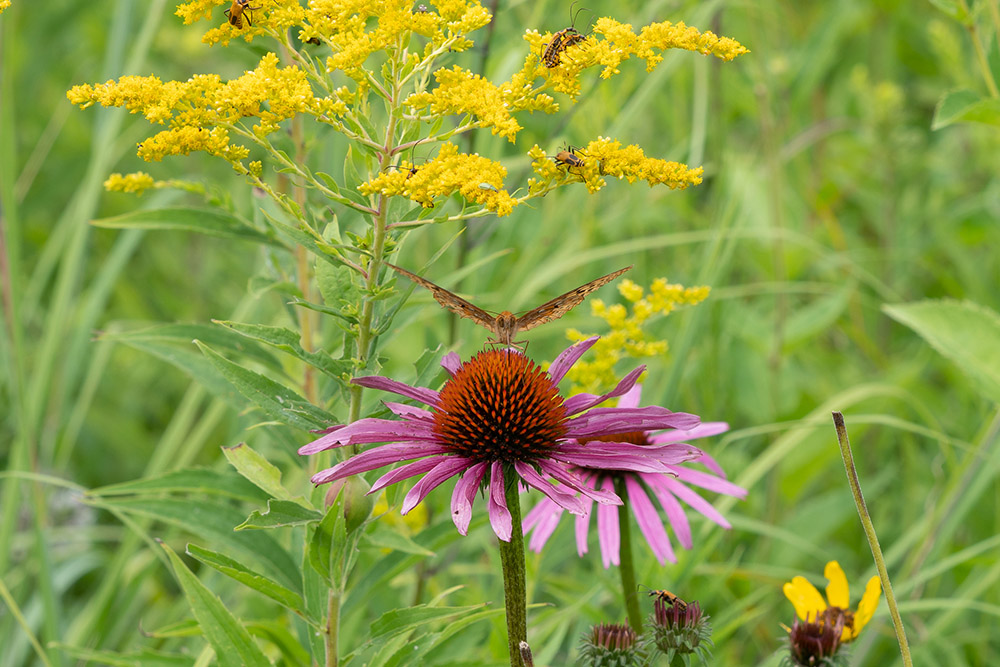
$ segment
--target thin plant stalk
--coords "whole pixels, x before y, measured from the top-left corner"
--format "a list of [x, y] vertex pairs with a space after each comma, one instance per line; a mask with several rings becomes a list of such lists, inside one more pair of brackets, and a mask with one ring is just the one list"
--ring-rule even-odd
[[862, 493], [853, 458], [843, 414], [834, 410], [832, 414], [849, 483], [875, 562], [889, 609], [905, 667], [912, 667], [912, 660], [905, 631], [891, 585], [882, 551]]
[[526, 584], [525, 563], [520, 505], [517, 477], [513, 472], [505, 467], [504, 472], [504, 483], [506, 504], [511, 515], [512, 532], [510, 542], [499, 540], [499, 545], [504, 584], [505, 605], [510, 663], [512, 667], [522, 667], [521, 652], [520, 645], [526, 642]]
[[623, 502], [618, 508], [620, 543], [620, 562], [619, 569], [622, 585], [623, 596], [629, 624], [636, 633], [642, 633], [642, 618], [639, 606], [633, 554], [627, 497], [628, 497], [623, 479], [619, 478], [614, 483], [616, 492]]

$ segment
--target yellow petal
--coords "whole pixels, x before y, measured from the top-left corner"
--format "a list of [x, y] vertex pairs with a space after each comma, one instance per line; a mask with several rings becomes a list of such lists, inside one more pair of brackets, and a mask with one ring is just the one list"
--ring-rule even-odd
[[867, 583], [865, 591], [855, 614], [854, 632], [855, 637], [861, 630], [871, 619], [878, 605], [881, 594], [881, 584], [878, 576], [873, 576]]
[[815, 620], [818, 615], [826, 609], [827, 605], [818, 591], [808, 580], [801, 576], [795, 576], [791, 582], [784, 583], [783, 592], [796, 609], [797, 616], [803, 620]]
[[830, 605], [836, 607], [846, 610], [850, 609], [849, 596], [849, 589], [846, 577], [841, 567], [837, 561], [831, 561], [827, 563], [824, 572], [824, 576], [828, 579], [829, 583], [826, 589], [827, 599]]

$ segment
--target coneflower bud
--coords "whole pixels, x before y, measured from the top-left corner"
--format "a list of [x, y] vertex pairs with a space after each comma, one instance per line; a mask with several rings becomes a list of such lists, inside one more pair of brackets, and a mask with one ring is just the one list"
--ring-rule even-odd
[[582, 664], [586, 667], [637, 667], [642, 664], [643, 655], [638, 644], [638, 637], [635, 631], [625, 624], [599, 624], [594, 626], [589, 634], [584, 636], [581, 645]]
[[654, 601], [654, 611], [649, 623], [651, 632], [650, 643], [657, 651], [667, 656], [669, 663], [675, 655], [695, 655], [705, 664], [710, 654], [710, 648], [714, 646], [710, 639], [712, 629], [708, 616], [703, 613], [698, 602], [684, 603], [678, 599], [674, 601], [660, 597]]

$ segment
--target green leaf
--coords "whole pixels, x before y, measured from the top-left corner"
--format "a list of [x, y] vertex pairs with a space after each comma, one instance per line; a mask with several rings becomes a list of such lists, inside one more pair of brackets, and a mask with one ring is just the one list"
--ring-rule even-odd
[[304, 430], [310, 430], [324, 427], [337, 422], [333, 416], [321, 409], [314, 406], [297, 394], [284, 386], [260, 374], [233, 363], [197, 339], [195, 342], [212, 364], [236, 389], [239, 393], [261, 409], [266, 415], [283, 423]]
[[112, 651], [94, 650], [71, 646], [54, 642], [51, 646], [77, 659], [114, 667], [189, 667], [192, 663], [191, 655], [187, 654], [158, 652], [148, 649], [120, 653]]
[[265, 502], [269, 496], [247, 480], [228, 471], [222, 472], [200, 468], [175, 471], [161, 475], [97, 488], [90, 491], [88, 495], [100, 497], [123, 495], [157, 494], [167, 492], [198, 493], [220, 495], [253, 502]]
[[194, 615], [208, 641], [215, 651], [219, 664], [225, 666], [271, 667], [269, 661], [247, 631], [228, 610], [218, 597], [207, 588], [186, 566], [178, 555], [166, 545], [161, 543], [173, 566], [175, 575], [183, 590]]
[[320, 521], [324, 517], [321, 512], [304, 507], [301, 503], [303, 501], [268, 500], [268, 510], [263, 513], [256, 510], [241, 524], [236, 526], [234, 530], [275, 528], [306, 524]]
[[90, 224], [103, 228], [192, 231], [220, 238], [247, 240], [283, 247], [279, 242], [254, 228], [241, 219], [231, 214], [215, 209], [202, 209], [178, 207], [133, 211], [122, 215], [94, 220]]
[[373, 531], [364, 536], [364, 541], [377, 548], [386, 548], [407, 553], [433, 557], [435, 553], [418, 544], [409, 538], [386, 526], [376, 523]]
[[96, 498], [84, 496], [89, 503], [100, 508], [148, 517], [180, 528], [203, 539], [207, 543], [221, 546], [231, 553], [249, 555], [262, 566], [264, 573], [298, 593], [301, 582], [297, 565], [288, 552], [267, 531], [234, 531], [233, 526], [241, 523], [244, 517], [240, 510], [228, 503], [221, 503], [209, 498], [187, 499], [171, 497], [161, 498], [138, 497], [134, 498]]
[[257, 324], [251, 324], [214, 320], [212, 321], [230, 329], [241, 335], [264, 343], [288, 353], [315, 368], [338, 380], [343, 373], [350, 373], [354, 365], [349, 362], [335, 359], [323, 350], [308, 352], [300, 345], [300, 335], [292, 330], [281, 327]]
[[267, 493], [270, 497], [285, 500], [293, 500], [292, 495], [281, 483], [281, 471], [244, 442], [232, 447], [222, 447], [223, 452], [229, 462], [242, 476]]
[[273, 580], [255, 571], [243, 564], [220, 553], [199, 547], [193, 544], [188, 544], [186, 551], [192, 557], [252, 589], [261, 593], [287, 608], [304, 615], [305, 611], [302, 596]]
[[458, 618], [481, 611], [485, 608], [487, 604], [481, 604], [461, 607], [431, 607], [424, 605], [393, 610], [384, 614], [372, 624], [369, 641], [373, 643], [384, 640], [426, 624]]
[[326, 514], [314, 531], [308, 550], [310, 563], [314, 570], [328, 581], [334, 581], [333, 568], [338, 560], [336, 554], [341, 551], [346, 543], [346, 523], [343, 512], [343, 495], [342, 492], [328, 508]]
[[931, 126], [934, 131], [956, 123], [971, 122], [1000, 126], [1000, 99], [986, 98], [972, 91], [966, 90], [948, 92], [938, 103]]
[[1000, 402], [1000, 315], [996, 312], [978, 304], [948, 300], [936, 300], [882, 307], [886, 313], [915, 331], [943, 355], [955, 363], [980, 389], [984, 395], [994, 402]]

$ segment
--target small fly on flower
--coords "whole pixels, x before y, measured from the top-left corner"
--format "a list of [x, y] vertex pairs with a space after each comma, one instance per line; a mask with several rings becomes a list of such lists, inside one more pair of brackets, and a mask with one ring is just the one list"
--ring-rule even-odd
[[563, 29], [554, 34], [552, 38], [545, 48], [542, 54], [542, 61], [545, 66], [550, 69], [558, 66], [561, 61], [561, 54], [572, 45], [585, 41], [586, 37], [578, 32], [575, 28], [575, 22], [576, 18], [583, 9], [577, 11], [575, 16], [571, 13], [575, 2], [570, 6], [571, 18], [571, 26]]
[[260, 9], [262, 7], [250, 7], [250, 0], [232, 0], [231, 7], [223, 12], [228, 18], [229, 23], [238, 29], [243, 29], [243, 17], [246, 16], [246, 22], [247, 26], [252, 26], [252, 11]]
[[513, 340], [518, 333], [557, 319], [582, 302], [587, 295], [631, 269], [631, 265], [590, 282], [560, 296], [518, 317], [506, 310], [497, 315], [493, 315], [443, 288], [402, 268], [386, 263], [392, 269], [429, 290], [438, 303], [461, 317], [468, 318], [492, 332], [495, 337], [489, 343], [507, 347], [522, 347], [523, 343]]

